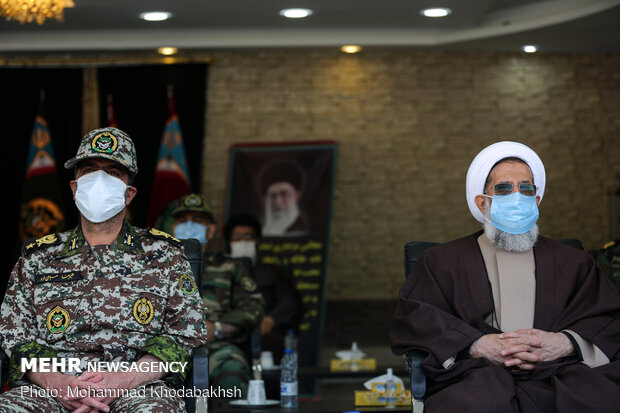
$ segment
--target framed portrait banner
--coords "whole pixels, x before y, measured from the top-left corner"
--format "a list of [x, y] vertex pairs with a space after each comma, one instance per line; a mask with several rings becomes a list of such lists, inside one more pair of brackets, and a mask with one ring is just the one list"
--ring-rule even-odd
[[304, 366], [318, 365], [324, 317], [324, 297], [330, 228], [338, 146], [335, 141], [235, 144], [229, 148], [229, 169], [225, 205], [225, 220], [236, 214], [250, 214], [259, 219], [262, 231], [262, 241], [258, 248], [257, 259], [263, 264], [278, 267], [290, 279], [303, 305], [303, 311], [297, 325], [299, 365]]

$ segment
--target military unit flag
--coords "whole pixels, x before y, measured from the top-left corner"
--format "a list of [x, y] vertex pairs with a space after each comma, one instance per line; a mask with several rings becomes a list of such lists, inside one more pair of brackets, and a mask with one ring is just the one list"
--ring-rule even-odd
[[152, 226], [159, 215], [168, 203], [185, 195], [191, 193], [191, 186], [189, 173], [184, 148], [182, 135], [171, 90], [169, 90], [168, 96], [169, 116], [164, 128], [150, 197], [149, 208], [147, 216], [147, 225]]
[[56, 174], [56, 167], [49, 129], [46, 121], [40, 113], [36, 116], [31, 136], [31, 141], [28, 153], [26, 173], [22, 196], [22, 202], [19, 226], [20, 236], [22, 242], [32, 237], [41, 237], [45, 235], [63, 230], [65, 217], [62, 208], [61, 193]]

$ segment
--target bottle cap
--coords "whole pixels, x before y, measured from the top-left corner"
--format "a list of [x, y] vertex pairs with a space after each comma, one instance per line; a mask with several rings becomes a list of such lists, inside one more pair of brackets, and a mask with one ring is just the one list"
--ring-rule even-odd
[[393, 375], [393, 371], [392, 368], [387, 368], [387, 377], [388, 379], [392, 379]]

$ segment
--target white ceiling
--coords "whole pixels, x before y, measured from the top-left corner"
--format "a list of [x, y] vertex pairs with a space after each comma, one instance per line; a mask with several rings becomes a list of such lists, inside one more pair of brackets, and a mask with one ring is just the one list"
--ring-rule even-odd
[[[620, 0], [74, 0], [75, 8], [66, 9], [64, 22], [48, 21], [41, 26], [32, 23], [21, 25], [17, 22], [0, 20], [0, 52], [148, 50], [163, 46], [176, 46], [182, 50], [193, 49], [275, 47], [314, 47], [359, 44], [363, 46], [401, 46], [438, 50], [515, 51], [524, 43], [537, 44], [542, 52], [620, 52]], [[161, 10], [172, 12], [173, 17], [169, 21], [152, 23], [142, 21], [137, 17], [142, 11]], [[290, 7], [307, 7], [315, 13], [306, 19], [285, 19], [279, 15], [279, 10]], [[452, 8], [452, 14], [442, 19], [429, 19], [420, 15], [420, 10], [431, 5]]]

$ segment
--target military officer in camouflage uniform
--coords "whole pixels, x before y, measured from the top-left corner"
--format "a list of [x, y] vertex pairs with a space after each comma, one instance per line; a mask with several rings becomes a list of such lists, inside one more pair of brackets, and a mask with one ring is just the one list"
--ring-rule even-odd
[[592, 255], [594, 255], [597, 263], [602, 273], [607, 276], [616, 287], [619, 293], [620, 291], [620, 239], [606, 243], [600, 250], [592, 251]]
[[245, 396], [250, 375], [249, 366], [239, 345], [247, 340], [251, 330], [259, 324], [263, 314], [263, 300], [255, 282], [241, 263], [221, 254], [206, 251], [207, 242], [213, 239], [216, 232], [216, 224], [211, 205], [198, 194], [190, 194], [176, 201], [177, 205], [170, 211], [173, 217], [172, 230], [176, 237], [199, 239], [203, 245], [204, 268], [203, 275], [203, 300], [207, 308], [207, 329], [209, 333], [208, 346], [210, 350], [209, 357], [210, 376], [214, 385], [229, 389], [235, 387], [240, 388]]
[[[75, 168], [75, 179], [70, 183], [80, 215], [80, 223], [74, 230], [27, 241], [23, 247], [23, 252], [12, 272], [1, 310], [0, 333], [3, 348], [10, 357], [9, 384], [15, 388], [0, 396], [0, 411], [5, 412], [177, 412], [184, 411], [184, 403], [181, 397], [159, 398], [153, 390], [172, 389], [182, 384], [188, 368], [174, 373], [158, 371], [87, 371], [87, 362], [97, 361], [156, 362], [189, 362], [191, 349], [206, 342], [205, 309], [191, 278], [191, 269], [178, 239], [155, 229], [146, 230], [133, 227], [124, 220], [126, 208], [137, 193], [130, 181], [137, 172], [135, 147], [129, 136], [114, 127], [91, 131], [82, 139], [77, 155], [66, 163], [65, 168]], [[79, 358], [81, 373], [31, 371], [21, 372], [21, 358]], [[97, 389], [145, 389], [141, 397], [115, 396], [69, 396], [68, 387], [93, 391]]]

